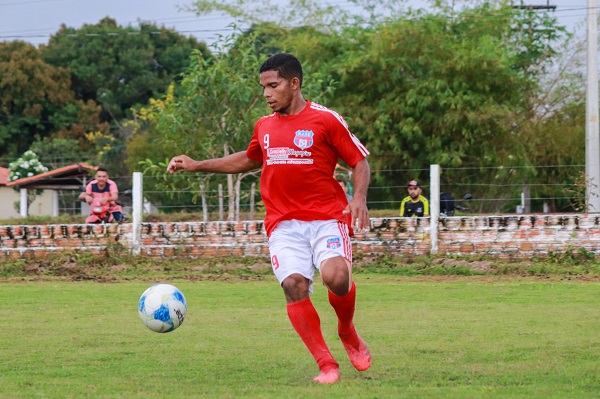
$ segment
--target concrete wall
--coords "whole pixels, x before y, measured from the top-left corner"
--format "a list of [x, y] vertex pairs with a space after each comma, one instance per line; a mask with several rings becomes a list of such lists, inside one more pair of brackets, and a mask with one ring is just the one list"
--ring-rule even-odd
[[[484, 255], [503, 259], [543, 257], [549, 254], [584, 249], [600, 257], [600, 215], [584, 215], [578, 214], [546, 215], [476, 216], [442, 218], [439, 223], [438, 255]], [[140, 242], [142, 255], [170, 257], [175, 255], [184, 256], [268, 256], [267, 242], [262, 221], [241, 221], [237, 222], [212, 222], [142, 223]], [[131, 248], [133, 240], [132, 224], [89, 225], [70, 225], [16, 226], [0, 226], [0, 259], [39, 258], [56, 251], [70, 250], [101, 253], [113, 245]], [[352, 241], [355, 254], [381, 254], [428, 255], [430, 251], [429, 218], [373, 218], [370, 232], [357, 233]]]
[[[20, 196], [19, 191], [15, 190], [10, 187], [0, 187], [0, 214], [0, 219], [5, 219], [20, 218], [19, 210]], [[34, 216], [47, 216], [52, 215], [52, 207], [53, 195], [52, 190], [42, 190], [42, 193], [35, 198], [29, 208], [29, 215]]]

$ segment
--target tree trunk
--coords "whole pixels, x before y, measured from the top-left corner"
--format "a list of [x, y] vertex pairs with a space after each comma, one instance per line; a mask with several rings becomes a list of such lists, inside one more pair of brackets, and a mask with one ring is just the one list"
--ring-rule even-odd
[[[235, 221], [235, 196], [233, 178], [232, 174], [228, 174], [227, 177], [228, 199], [228, 214], [227, 221]], [[224, 143], [223, 148], [224, 146], [224, 156], [229, 155], [229, 150], [228, 143]]]

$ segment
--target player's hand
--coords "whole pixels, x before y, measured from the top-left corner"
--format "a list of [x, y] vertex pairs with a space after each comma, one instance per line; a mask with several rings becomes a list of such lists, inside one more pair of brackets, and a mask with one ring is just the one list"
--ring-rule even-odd
[[356, 231], [361, 232], [365, 232], [370, 230], [370, 220], [368, 210], [366, 203], [366, 198], [362, 197], [354, 196], [343, 212], [345, 214], [352, 214], [352, 227], [356, 229]]
[[193, 161], [191, 158], [185, 155], [180, 155], [173, 157], [170, 161], [167, 168], [167, 172], [174, 173], [181, 170], [188, 170], [191, 165]]

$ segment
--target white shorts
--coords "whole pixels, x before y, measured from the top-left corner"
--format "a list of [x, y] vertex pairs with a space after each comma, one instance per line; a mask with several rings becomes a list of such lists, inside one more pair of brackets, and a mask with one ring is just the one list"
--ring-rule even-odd
[[299, 220], [285, 220], [279, 222], [269, 239], [269, 247], [273, 272], [280, 284], [288, 277], [293, 274], [299, 274], [310, 280], [310, 290], [312, 294], [312, 283], [315, 269], [320, 269], [322, 262], [328, 259], [340, 256], [352, 262], [352, 249], [347, 224], [334, 220], [303, 221]]

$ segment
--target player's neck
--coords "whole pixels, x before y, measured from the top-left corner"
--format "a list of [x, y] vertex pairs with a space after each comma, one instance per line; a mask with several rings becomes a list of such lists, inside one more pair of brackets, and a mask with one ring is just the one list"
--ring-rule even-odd
[[279, 112], [280, 116], [285, 116], [296, 115], [303, 111], [307, 104], [307, 101], [301, 96], [303, 95], [296, 95], [292, 100], [289, 107], [284, 111], [283, 112]]

